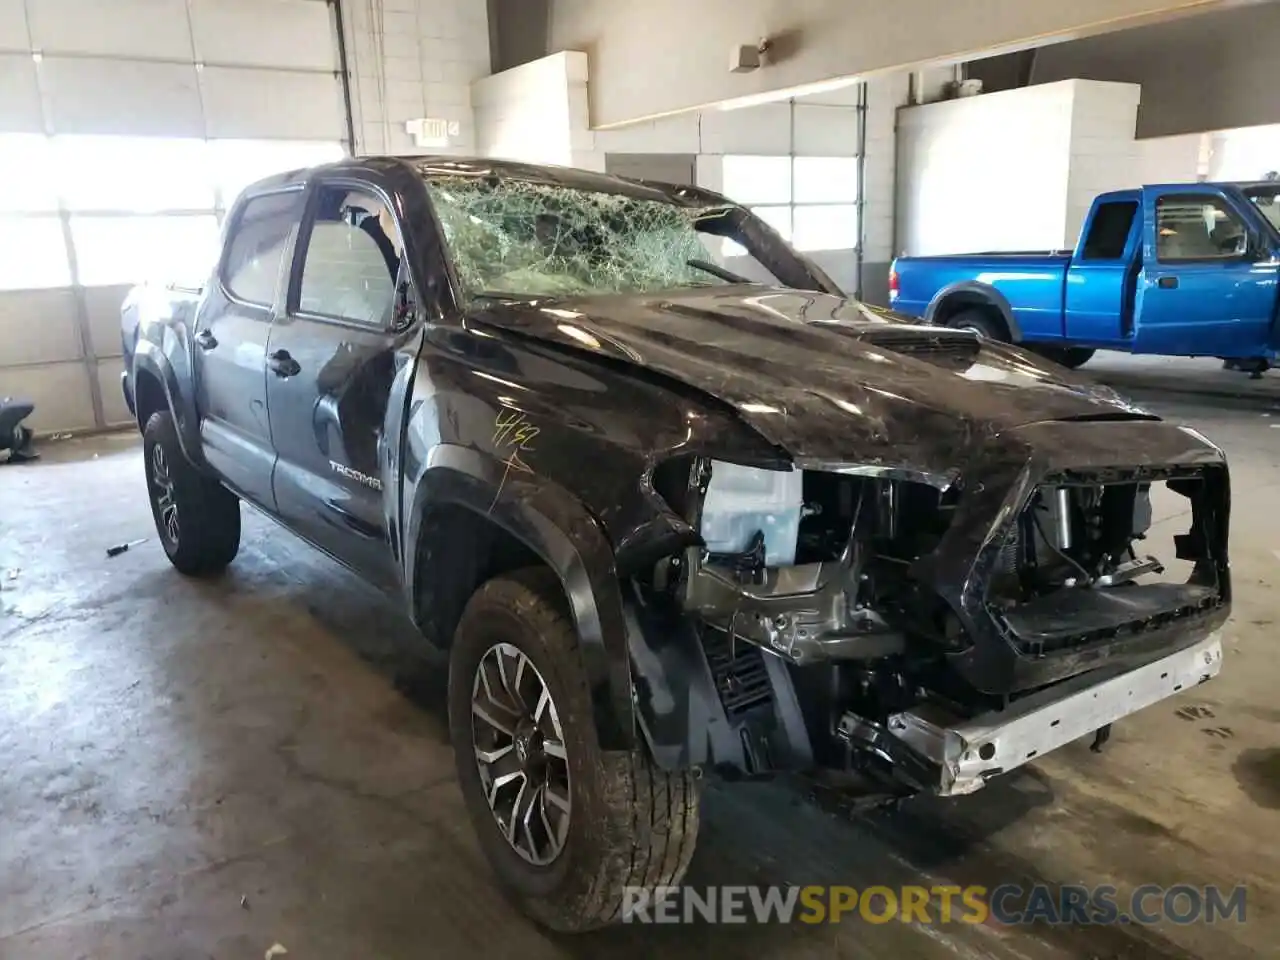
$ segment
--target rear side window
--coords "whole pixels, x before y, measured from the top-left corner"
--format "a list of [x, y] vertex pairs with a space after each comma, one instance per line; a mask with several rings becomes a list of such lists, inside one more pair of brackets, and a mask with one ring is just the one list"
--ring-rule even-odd
[[300, 312], [381, 327], [391, 320], [402, 249], [395, 221], [386, 205], [374, 195], [345, 187], [325, 186], [318, 191], [316, 214], [304, 254], [298, 304]]
[[1083, 260], [1117, 260], [1123, 257], [1126, 244], [1137, 210], [1137, 201], [1101, 203], [1094, 214], [1082, 254]]
[[1162, 262], [1228, 260], [1241, 258], [1247, 250], [1248, 232], [1243, 220], [1219, 197], [1213, 195], [1171, 194], [1158, 198], [1156, 211], [1157, 259]]
[[238, 216], [229, 240], [222, 274], [224, 286], [236, 299], [267, 307], [273, 305], [285, 250], [292, 232], [300, 219], [302, 208], [302, 191], [292, 191], [285, 193], [269, 194], [249, 199]]

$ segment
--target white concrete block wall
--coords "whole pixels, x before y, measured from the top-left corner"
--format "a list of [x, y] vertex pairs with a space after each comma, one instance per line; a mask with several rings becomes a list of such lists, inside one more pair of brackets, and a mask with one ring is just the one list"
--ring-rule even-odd
[[1076, 80], [1074, 86], [1069, 163], [1069, 177], [1065, 228], [1067, 245], [1074, 245], [1094, 200], [1098, 194], [1114, 190], [1129, 189], [1142, 185], [1142, 151], [1135, 137], [1141, 88], [1135, 84]]
[[476, 126], [476, 150], [480, 155], [535, 162], [603, 169], [603, 155], [597, 155], [593, 133], [589, 130], [587, 92], [587, 58], [582, 52], [562, 52], [474, 81], [471, 94]]
[[1074, 81], [1065, 82], [934, 103], [900, 110], [898, 119], [899, 159], [897, 188], [901, 202], [898, 226], [899, 245], [910, 255], [931, 255], [983, 250], [1057, 248], [1068, 244], [1067, 218]]
[[1137, 140], [1139, 181], [1143, 184], [1173, 183], [1194, 181], [1208, 170], [1201, 170], [1202, 141], [1212, 135], [1204, 134], [1189, 134], [1185, 135]]
[[[358, 153], [433, 153], [463, 155], [476, 153], [475, 125], [471, 96], [471, 83], [490, 73], [488, 9], [486, 0], [347, 0], [344, 7]], [[405, 122], [421, 118], [443, 119], [458, 125], [447, 147], [417, 146], [406, 130]]]
[[1160, 142], [1135, 140], [1141, 89], [1136, 84], [1067, 80], [904, 110], [899, 117], [899, 244], [907, 253], [921, 255], [975, 251], [1074, 247], [1093, 200], [1102, 192], [1139, 187], [1144, 183], [1195, 180], [1200, 162], [1200, 138], [1166, 138]]

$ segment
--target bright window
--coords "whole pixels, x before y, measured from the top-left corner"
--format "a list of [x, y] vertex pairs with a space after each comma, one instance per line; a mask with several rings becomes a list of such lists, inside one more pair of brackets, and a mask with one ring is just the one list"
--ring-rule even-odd
[[345, 157], [341, 144], [330, 142], [282, 141], [216, 140], [209, 143], [215, 180], [220, 189], [222, 206], [230, 207], [240, 192], [251, 183], [276, 173], [337, 161]]
[[[724, 156], [723, 161], [723, 193], [731, 199], [747, 206], [802, 251], [856, 249], [858, 242], [858, 157]], [[726, 239], [724, 253], [728, 255], [741, 254], [741, 248]]]
[[[792, 212], [793, 208], [789, 205], [776, 205], [772, 206], [759, 206], [751, 207], [751, 212], [771, 226], [781, 234], [784, 239], [791, 240], [792, 226]], [[729, 238], [722, 238], [722, 255], [727, 256], [745, 256], [747, 252], [740, 244]]]
[[55, 216], [27, 216], [23, 217], [0, 217], [0, 289], [11, 290], [59, 287], [71, 284], [66, 246], [61, 221]]
[[735, 202], [748, 205], [765, 204], [786, 204], [791, 201], [792, 177], [790, 158], [785, 156], [762, 156], [728, 155], [723, 158], [723, 193]]
[[58, 207], [58, 180], [52, 165], [48, 138], [38, 134], [0, 134], [0, 212], [37, 212], [56, 211]]
[[794, 208], [794, 221], [792, 241], [796, 248], [803, 251], [856, 249], [858, 238], [858, 210], [855, 204], [827, 204], [823, 205], [799, 205]]
[[792, 234], [792, 208], [788, 206], [760, 206], [751, 208], [754, 213], [780, 233], [785, 239], [790, 239]]
[[858, 157], [795, 157], [794, 202], [798, 204], [815, 203], [854, 203], [858, 198]]
[[219, 236], [216, 218], [211, 214], [194, 216], [72, 216], [71, 231], [76, 250], [80, 282], [85, 285], [126, 284], [150, 280], [199, 285], [211, 274], [217, 256]]
[[212, 210], [215, 204], [207, 143], [203, 139], [78, 135], [53, 137], [59, 180], [67, 207], [73, 211], [107, 211], [137, 213], [152, 213], [168, 210]]
[[[201, 284], [208, 278], [217, 257], [220, 223], [226, 209], [247, 184], [274, 173], [336, 161], [346, 156], [340, 143], [311, 141], [206, 140], [190, 138], [0, 133], [0, 289], [48, 288], [78, 283], [91, 286], [154, 280]], [[67, 238], [59, 212], [69, 214], [76, 275], [71, 275]]]

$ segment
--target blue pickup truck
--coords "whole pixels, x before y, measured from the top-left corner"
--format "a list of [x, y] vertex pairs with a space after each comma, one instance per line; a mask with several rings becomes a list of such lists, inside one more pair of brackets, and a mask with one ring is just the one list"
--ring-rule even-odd
[[1277, 327], [1277, 281], [1280, 268], [1280, 182], [1202, 183], [1159, 185], [1102, 194], [1095, 199], [1074, 252], [998, 253], [898, 258], [890, 268], [890, 296], [895, 311], [948, 326], [972, 329], [994, 339], [1018, 342], [1073, 368], [1085, 363], [1098, 348], [1159, 355], [1220, 357], [1229, 365], [1257, 374], [1271, 366], [1280, 343]]

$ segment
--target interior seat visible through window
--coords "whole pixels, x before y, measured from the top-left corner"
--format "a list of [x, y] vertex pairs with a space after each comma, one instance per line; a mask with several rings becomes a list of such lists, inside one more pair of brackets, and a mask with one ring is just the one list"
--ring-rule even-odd
[[388, 232], [381, 203], [361, 194], [326, 188], [322, 193], [306, 254], [302, 276], [299, 305], [302, 312], [345, 319], [380, 326], [386, 323], [394, 306], [395, 284], [401, 258], [393, 228]]

